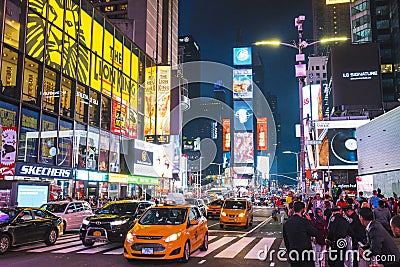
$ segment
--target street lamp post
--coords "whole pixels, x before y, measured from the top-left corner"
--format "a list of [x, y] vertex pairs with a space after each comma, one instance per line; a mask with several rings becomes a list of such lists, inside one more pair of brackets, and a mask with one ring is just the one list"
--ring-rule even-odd
[[302, 181], [300, 179], [299, 161], [299, 154], [301, 153], [297, 152], [289, 151], [284, 151], [281, 153], [288, 154], [294, 154], [296, 157], [296, 177], [298, 185], [298, 190], [300, 190], [303, 185], [302, 186]]
[[221, 165], [223, 165], [223, 163], [216, 163], [212, 162], [212, 163], [209, 164], [212, 165], [218, 165], [218, 182], [220, 187], [222, 187], [222, 182], [221, 169]]
[[324, 39], [316, 41], [309, 43], [305, 40], [303, 40], [303, 23], [305, 20], [305, 16], [301, 15], [295, 19], [295, 27], [297, 27], [298, 33], [298, 42], [294, 41], [294, 44], [279, 42], [281, 41], [262, 41], [254, 43], [256, 46], [263, 45], [272, 45], [277, 46], [281, 45], [290, 47], [298, 50], [298, 54], [296, 54], [296, 61], [295, 70], [296, 78], [298, 78], [299, 101], [300, 121], [300, 155], [300, 176], [302, 187], [302, 196], [304, 201], [306, 191], [305, 190], [306, 181], [305, 170], [305, 143], [304, 132], [303, 109], [303, 96], [302, 89], [304, 84], [304, 80], [307, 74], [306, 71], [306, 64], [302, 64], [305, 60], [305, 56], [302, 52], [302, 49], [308, 47], [312, 46], [318, 43], [322, 43], [344, 41], [349, 39], [346, 37], [341, 37]]

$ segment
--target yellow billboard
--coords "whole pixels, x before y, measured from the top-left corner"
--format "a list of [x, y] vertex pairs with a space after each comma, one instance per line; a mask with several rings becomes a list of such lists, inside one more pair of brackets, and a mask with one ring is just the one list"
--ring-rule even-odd
[[156, 66], [151, 67], [147, 67], [145, 71], [145, 92], [144, 115], [145, 115], [144, 122], [144, 135], [155, 135], [155, 128], [156, 94]]
[[171, 70], [170, 66], [157, 66], [157, 106], [156, 135], [170, 135], [170, 100], [171, 78]]
[[137, 82], [138, 82], [138, 78], [139, 68], [138, 63], [139, 65], [138, 56], [136, 54], [132, 53], [131, 54], [131, 79], [132, 79]]
[[32, 13], [29, 13], [28, 16], [27, 28], [26, 47], [26, 51], [28, 55], [42, 62], [43, 62], [44, 41], [44, 37], [45, 21], [36, 14]]
[[131, 60], [131, 51], [129, 47], [124, 46], [123, 51], [123, 70], [124, 74], [130, 76]]
[[131, 78], [130, 83], [130, 107], [137, 112], [138, 111], [137, 106], [137, 97], [138, 87], [136, 82], [134, 82]]

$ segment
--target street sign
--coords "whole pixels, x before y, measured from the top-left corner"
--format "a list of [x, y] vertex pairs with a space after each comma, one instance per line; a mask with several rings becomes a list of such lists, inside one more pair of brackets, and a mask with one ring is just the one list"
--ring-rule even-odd
[[322, 140], [305, 140], [305, 145], [318, 145], [322, 144]]

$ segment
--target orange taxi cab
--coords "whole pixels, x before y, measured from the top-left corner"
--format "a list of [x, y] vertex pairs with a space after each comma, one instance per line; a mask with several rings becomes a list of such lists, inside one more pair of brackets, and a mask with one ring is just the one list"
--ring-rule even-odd
[[253, 224], [253, 209], [250, 201], [246, 199], [226, 199], [223, 205], [221, 210], [220, 221], [220, 228], [222, 229], [226, 226], [238, 226], [247, 228]]
[[207, 213], [207, 218], [212, 217], [220, 217], [221, 209], [224, 202], [223, 200], [216, 200], [206, 205]]
[[176, 206], [160, 206], [152, 207], [145, 212], [127, 234], [124, 244], [124, 256], [128, 261], [136, 259], [150, 259], [152, 260], [179, 259], [183, 262], [188, 262], [190, 258], [191, 253], [198, 249], [204, 251], [208, 249], [208, 230], [206, 218], [202, 216], [199, 210], [196, 206], [182, 205]]

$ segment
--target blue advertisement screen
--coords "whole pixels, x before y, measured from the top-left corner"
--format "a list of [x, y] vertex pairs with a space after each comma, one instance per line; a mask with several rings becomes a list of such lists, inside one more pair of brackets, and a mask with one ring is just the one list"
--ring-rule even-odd
[[39, 207], [43, 204], [47, 203], [48, 199], [49, 187], [48, 185], [18, 185], [18, 189], [17, 198], [18, 206], [25, 207]]
[[234, 127], [235, 131], [252, 131], [253, 129], [253, 112], [251, 106], [252, 106], [251, 102], [239, 101], [235, 101], [234, 104]]
[[239, 48], [233, 48], [233, 57], [234, 65], [252, 65], [252, 54], [251, 47], [241, 47]]

